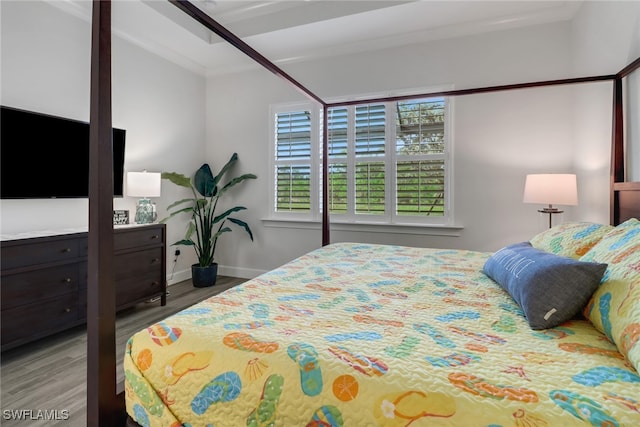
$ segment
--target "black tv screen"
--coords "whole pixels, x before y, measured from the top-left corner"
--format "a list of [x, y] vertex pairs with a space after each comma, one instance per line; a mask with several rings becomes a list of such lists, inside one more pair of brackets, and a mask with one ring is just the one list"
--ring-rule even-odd
[[[0, 114], [0, 199], [88, 198], [89, 182], [89, 124], [85, 122], [2, 106]], [[113, 181], [114, 196], [119, 197], [123, 196], [123, 181], [125, 142], [126, 130], [113, 128]]]

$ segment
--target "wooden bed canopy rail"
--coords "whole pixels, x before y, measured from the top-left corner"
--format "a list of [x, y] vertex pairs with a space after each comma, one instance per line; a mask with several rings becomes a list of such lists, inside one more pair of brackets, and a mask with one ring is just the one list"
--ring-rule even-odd
[[614, 79], [613, 100], [612, 137], [610, 177], [610, 222], [615, 225], [631, 217], [640, 217], [640, 182], [628, 182], [625, 169], [624, 112], [623, 80], [640, 67], [640, 58], [638, 58], [616, 74]]
[[[111, 0], [93, 0], [92, 20], [90, 127], [90, 169], [89, 222], [87, 351], [87, 426], [108, 426], [125, 425], [127, 417], [125, 412], [123, 384], [116, 384], [115, 303], [113, 280], [112, 170], [111, 135]], [[310, 99], [322, 105], [324, 113], [323, 152], [323, 185], [328, 188], [327, 110], [332, 107], [383, 101], [391, 101], [440, 96], [458, 96], [527, 88], [606, 81], [614, 82], [612, 151], [611, 158], [611, 223], [616, 224], [630, 217], [640, 217], [640, 182], [625, 182], [623, 115], [623, 78], [640, 67], [640, 57], [618, 73], [608, 75], [544, 81], [427, 93], [386, 98], [375, 98], [351, 102], [327, 103], [292, 77], [190, 2], [185, 0], [168, 0], [174, 5], [271, 72], [288, 82]], [[327, 209], [323, 209], [322, 224], [322, 245], [330, 244], [329, 214]], [[328, 207], [328, 192], [324, 191], [322, 205]]]

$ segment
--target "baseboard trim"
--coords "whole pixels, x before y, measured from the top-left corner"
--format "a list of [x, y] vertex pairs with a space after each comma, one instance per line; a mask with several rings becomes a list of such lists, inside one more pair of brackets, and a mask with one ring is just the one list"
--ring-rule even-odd
[[167, 282], [168, 286], [170, 286], [186, 280], [190, 280], [191, 278], [191, 272], [190, 268], [188, 269], [182, 270], [174, 272], [170, 275], [167, 276]]
[[218, 270], [218, 274], [226, 276], [236, 277], [240, 278], [251, 279], [263, 274], [267, 271], [262, 270], [246, 268], [230, 266], [219, 265]]
[[[241, 278], [247, 279], [251, 279], [267, 272], [262, 270], [238, 267], [231, 266], [219, 265], [218, 270], [219, 275]], [[167, 276], [167, 281], [168, 287], [183, 281], [191, 279], [191, 268], [183, 270], [177, 271], [172, 274]]]

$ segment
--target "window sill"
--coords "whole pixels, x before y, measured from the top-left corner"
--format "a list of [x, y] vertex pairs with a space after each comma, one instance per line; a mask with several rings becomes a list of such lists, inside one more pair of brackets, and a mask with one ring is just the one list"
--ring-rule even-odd
[[[415, 224], [401, 223], [391, 224], [387, 223], [361, 222], [356, 223], [352, 222], [331, 221], [330, 226], [330, 231], [349, 231], [373, 233], [384, 233], [405, 234], [424, 235], [447, 236], [459, 237], [464, 227], [460, 225]], [[264, 227], [321, 230], [321, 222], [317, 221], [293, 219], [262, 219]]]

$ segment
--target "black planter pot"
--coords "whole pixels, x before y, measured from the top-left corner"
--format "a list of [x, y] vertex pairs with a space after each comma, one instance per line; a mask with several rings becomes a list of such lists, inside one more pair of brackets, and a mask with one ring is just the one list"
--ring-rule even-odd
[[216, 280], [217, 276], [218, 264], [214, 263], [209, 266], [203, 267], [198, 264], [194, 264], [191, 266], [192, 274], [192, 280], [193, 286], [198, 287], [207, 287], [215, 285]]

